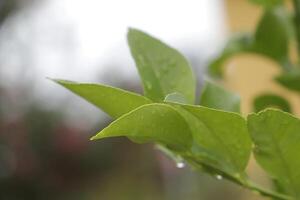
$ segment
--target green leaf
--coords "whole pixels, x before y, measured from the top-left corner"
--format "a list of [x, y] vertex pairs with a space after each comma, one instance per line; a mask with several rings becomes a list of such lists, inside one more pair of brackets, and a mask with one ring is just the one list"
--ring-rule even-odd
[[252, 2], [256, 4], [263, 5], [261, 6], [267, 7], [271, 7], [283, 4], [283, 0], [249, 0]]
[[231, 38], [227, 44], [226, 45], [219, 57], [218, 57], [212, 61], [209, 65], [208, 70], [210, 75], [217, 78], [221, 78], [223, 75], [223, 66], [227, 59], [239, 53], [246, 52], [250, 51], [253, 46], [254, 39], [253, 38], [250, 34], [240, 34]]
[[283, 86], [291, 90], [293, 90], [299, 92], [300, 92], [300, 70], [295, 70], [288, 72], [284, 73], [277, 77], [276, 76], [276, 81], [282, 85]]
[[152, 103], [152, 101], [143, 96], [130, 92], [120, 89], [104, 85], [97, 84], [93, 83], [78, 83], [64, 80], [52, 79], [52, 80], [70, 90], [101, 109], [112, 117], [117, 118], [126, 113], [142, 105]]
[[141, 31], [134, 29], [129, 29], [128, 36], [128, 42], [137, 67], [142, 80], [145, 95], [151, 99], [158, 102], [163, 101], [166, 95], [176, 92], [183, 94], [189, 103], [194, 103], [196, 82], [192, 71], [186, 59], [176, 50], [168, 46], [162, 42]]
[[190, 148], [192, 142], [192, 138], [189, 127], [185, 121], [177, 111], [169, 105], [163, 104], [149, 104], [140, 107], [124, 115], [113, 122], [99, 133], [91, 139], [100, 139], [110, 137], [124, 136], [128, 137], [137, 143], [154, 142], [164, 145], [166, 145], [169, 149], [173, 149], [182, 151], [186, 150]]
[[266, 93], [268, 94], [263, 94], [256, 97], [255, 98], [253, 103], [255, 112], [258, 112], [266, 108], [271, 108], [269, 107], [278, 108], [286, 112], [291, 112], [291, 108], [289, 103], [287, 100], [280, 96], [274, 94], [270, 94]]
[[277, 110], [268, 109], [257, 114], [252, 114], [248, 116], [248, 127], [255, 145], [254, 154], [257, 161], [267, 172], [270, 176], [278, 181], [281, 186], [284, 186], [284, 191], [285, 191], [296, 199], [300, 199], [300, 162], [299, 158], [300, 146], [300, 120], [287, 113]]
[[258, 25], [255, 35], [255, 44], [254, 51], [262, 54], [274, 59], [278, 62], [282, 64], [286, 64], [288, 56], [289, 47], [288, 47], [290, 32], [290, 23], [286, 11], [281, 7], [277, 7], [272, 9], [267, 9], [264, 14]]
[[200, 106], [195, 106], [179, 104], [174, 104], [173, 104], [181, 115], [185, 118], [187, 123], [188, 123], [192, 133], [194, 142], [191, 151], [191, 155], [185, 155], [195, 161], [211, 167], [215, 169], [221, 173], [235, 179], [241, 179], [244, 173], [245, 168], [248, 162], [251, 151], [251, 141], [247, 129], [245, 119], [235, 113], [226, 112], [212, 109]]
[[221, 110], [235, 112], [239, 113], [240, 111], [240, 97], [234, 93], [223, 88], [222, 87], [215, 84], [207, 81], [204, 86], [200, 99], [200, 105], [211, 108], [213, 108]]

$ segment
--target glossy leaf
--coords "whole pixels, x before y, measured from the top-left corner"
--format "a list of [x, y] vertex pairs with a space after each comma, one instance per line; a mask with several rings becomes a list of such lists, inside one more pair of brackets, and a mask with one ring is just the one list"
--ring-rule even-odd
[[230, 91], [226, 90], [222, 87], [215, 84], [207, 81], [204, 86], [200, 99], [200, 105], [211, 108], [213, 108], [221, 110], [235, 112], [239, 113], [240, 111], [240, 97], [236, 94]]
[[194, 103], [196, 82], [194, 76], [187, 60], [176, 50], [168, 46], [162, 42], [141, 31], [134, 29], [130, 29], [128, 33], [128, 42], [137, 67], [142, 80], [145, 95], [149, 98], [155, 101], [163, 101], [166, 95], [176, 92], [183, 94], [189, 103]]
[[282, 85], [283, 86], [291, 90], [293, 90], [299, 92], [300, 92], [300, 70], [296, 70], [281, 74], [280, 76], [276, 77], [276, 81]]
[[258, 112], [264, 109], [272, 107], [274, 108], [278, 108], [286, 112], [291, 112], [291, 108], [289, 103], [287, 100], [280, 96], [274, 94], [270, 94], [266, 93], [268, 94], [263, 94], [258, 96], [255, 98], [253, 104], [255, 113], [256, 112]]
[[52, 80], [63, 86], [96, 106], [114, 118], [120, 117], [122, 115], [142, 105], [151, 103], [152, 101], [141, 95], [120, 89], [109, 86], [92, 83], [78, 83], [70, 81], [54, 79]]
[[190, 130], [186, 122], [176, 110], [169, 105], [163, 104], [149, 104], [140, 107], [124, 115], [113, 122], [107, 127], [97, 134], [91, 139], [100, 139], [110, 137], [124, 136], [128, 137], [134, 141], [139, 143], [152, 142], [156, 142], [165, 145], [171, 149], [182, 150], [186, 150], [190, 147], [192, 142], [192, 138]]
[[255, 145], [255, 149], [254, 151], [255, 157], [259, 164], [267, 171], [270, 176], [278, 181], [281, 186], [284, 186], [284, 191], [285, 191], [296, 199], [300, 198], [300, 160], [298, 159], [300, 150], [300, 120], [287, 113], [277, 110], [268, 109], [258, 114], [251, 114], [248, 118], [248, 127]]
[[246, 121], [238, 114], [221, 111], [199, 106], [195, 106], [179, 104], [173, 104], [177, 106], [178, 112], [185, 118], [191, 129], [194, 141], [191, 152], [192, 153], [191, 157], [204, 164], [219, 170], [220, 173], [233, 177], [236, 179], [240, 179], [248, 162], [251, 150], [251, 141], [247, 131]]

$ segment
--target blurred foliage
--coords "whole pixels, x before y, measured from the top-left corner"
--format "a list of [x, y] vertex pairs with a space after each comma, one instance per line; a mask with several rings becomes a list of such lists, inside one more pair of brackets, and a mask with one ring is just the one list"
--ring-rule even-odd
[[[274, 77], [275, 82], [291, 90], [299, 92], [300, 90], [299, 86], [300, 80], [299, 72], [300, 46], [300, 4], [299, 0], [292, 0], [293, 4], [294, 12], [290, 12], [285, 6], [284, 1], [280, 0], [251, 0], [252, 2], [263, 6], [264, 11], [260, 20], [254, 33], [245, 33], [240, 36], [234, 36], [229, 41], [219, 56], [210, 63], [208, 70], [210, 75], [215, 78], [222, 78], [225, 64], [227, 59], [241, 53], [248, 52], [263, 55], [277, 62], [281, 68], [282, 73], [278, 77]], [[253, 107], [255, 111], [268, 107], [273, 107], [280, 108], [286, 111], [293, 112], [289, 104], [290, 103], [277, 95], [270, 95], [267, 93], [261, 95], [264, 97], [256, 97], [253, 103]], [[294, 43], [298, 43], [298, 54], [296, 63], [292, 63], [290, 56], [290, 46]]]
[[253, 102], [254, 106], [254, 111], [257, 112], [258, 112], [267, 108], [271, 106], [282, 110], [286, 112], [291, 112], [291, 108], [288, 101], [282, 97], [277, 95], [273, 94], [266, 93], [256, 97]]

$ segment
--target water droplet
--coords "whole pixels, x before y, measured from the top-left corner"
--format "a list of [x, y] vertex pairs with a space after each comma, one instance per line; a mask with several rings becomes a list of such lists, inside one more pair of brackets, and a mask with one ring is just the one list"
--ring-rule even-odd
[[185, 163], [181, 162], [177, 162], [179, 163], [176, 163], [176, 167], [179, 168], [184, 168], [185, 167]]
[[218, 180], [222, 180], [224, 178], [220, 175], [216, 175], [216, 179]]

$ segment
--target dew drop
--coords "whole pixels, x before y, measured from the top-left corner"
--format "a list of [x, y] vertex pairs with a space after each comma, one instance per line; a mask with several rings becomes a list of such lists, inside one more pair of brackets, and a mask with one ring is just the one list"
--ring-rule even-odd
[[216, 179], [218, 180], [222, 180], [224, 178], [220, 175], [216, 175]]
[[179, 163], [176, 163], [176, 167], [179, 168], [184, 168], [185, 167], [185, 163], [181, 162], [177, 162]]

